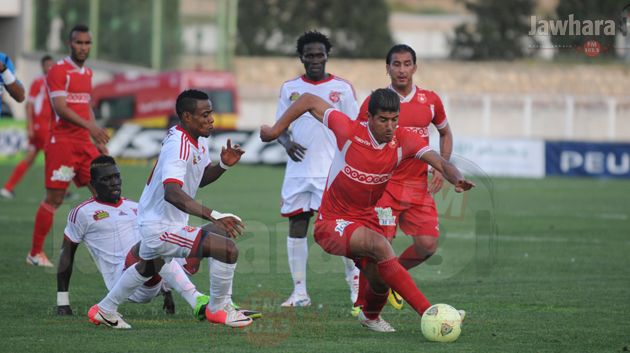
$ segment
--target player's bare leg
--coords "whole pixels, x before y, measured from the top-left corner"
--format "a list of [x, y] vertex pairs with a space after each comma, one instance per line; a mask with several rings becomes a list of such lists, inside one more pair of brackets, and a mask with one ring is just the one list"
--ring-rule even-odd
[[66, 191], [65, 189], [53, 189], [47, 188], [45, 200], [40, 205], [36, 213], [32, 239], [32, 247], [26, 258], [26, 262], [31, 265], [47, 267], [52, 267], [54, 266], [48, 259], [43, 250], [43, 246], [47, 235], [51, 229], [56, 209], [63, 203], [63, 199]]
[[408, 270], [419, 265], [431, 257], [436, 252], [438, 244], [438, 237], [429, 235], [412, 235], [413, 242], [399, 257], [399, 262], [404, 268]]
[[287, 239], [287, 249], [288, 261], [294, 286], [293, 292], [287, 300], [280, 305], [283, 307], [303, 307], [311, 305], [311, 300], [307, 293], [306, 284], [306, 273], [308, 257], [308, 243], [306, 238], [310, 220], [314, 212], [303, 212], [297, 215], [289, 217], [289, 235]]
[[[366, 257], [372, 260], [375, 264], [380, 279], [390, 287], [395, 290], [421, 315], [431, 305], [428, 301], [416, 286], [408, 272], [400, 265], [392, 247], [388, 240], [380, 234], [366, 227], [359, 227], [353, 233], [349, 241], [350, 253], [352, 257]], [[374, 278], [368, 280], [372, 285]]]

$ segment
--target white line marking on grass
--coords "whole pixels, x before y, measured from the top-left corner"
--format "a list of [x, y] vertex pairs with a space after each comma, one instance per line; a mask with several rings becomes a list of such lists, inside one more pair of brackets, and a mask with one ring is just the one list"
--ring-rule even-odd
[[[556, 237], [534, 236], [524, 235], [526, 236], [506, 235], [502, 235], [500, 234], [495, 237], [499, 241], [517, 242], [538, 243], [574, 243], [597, 244], [602, 244], [601, 240], [597, 239], [586, 239], [576, 238]], [[449, 233], [442, 235], [446, 238], [465, 240], [475, 240], [476, 238], [475, 233]]]

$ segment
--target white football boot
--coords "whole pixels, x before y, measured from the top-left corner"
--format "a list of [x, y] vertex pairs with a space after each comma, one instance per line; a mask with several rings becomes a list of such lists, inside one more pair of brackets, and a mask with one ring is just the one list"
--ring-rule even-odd
[[359, 320], [362, 326], [366, 327], [371, 330], [378, 332], [394, 332], [396, 331], [389, 323], [382, 319], [381, 315], [376, 319], [372, 320], [367, 318], [363, 312], [364, 311], [360, 311], [358, 317]]

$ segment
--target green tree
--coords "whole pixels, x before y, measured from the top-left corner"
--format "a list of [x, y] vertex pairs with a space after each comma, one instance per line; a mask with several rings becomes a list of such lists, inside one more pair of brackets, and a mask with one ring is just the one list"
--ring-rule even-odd
[[527, 46], [533, 43], [533, 38], [527, 36], [530, 29], [530, 18], [533, 13], [535, 0], [515, 0], [511, 1], [497, 0], [482, 0], [472, 1], [468, 0], [465, 7], [476, 16], [475, 24], [462, 24], [456, 28], [455, 37], [452, 43], [451, 56], [458, 59], [483, 60], [491, 59], [510, 60], [527, 56]]
[[393, 43], [388, 26], [389, 10], [384, 0], [357, 0], [351, 1], [317, 0], [239, 0], [239, 8], [237, 53], [244, 55], [287, 55], [294, 54], [296, 50], [295, 45], [296, 39], [307, 30], [315, 29], [328, 35], [332, 42], [335, 56], [352, 58], [363, 57], [381, 58]]

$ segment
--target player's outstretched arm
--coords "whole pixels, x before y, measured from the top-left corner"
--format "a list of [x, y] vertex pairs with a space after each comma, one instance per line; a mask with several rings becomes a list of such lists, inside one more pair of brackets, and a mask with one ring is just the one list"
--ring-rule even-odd
[[164, 199], [171, 204], [183, 212], [207, 220], [211, 221], [216, 225], [224, 230], [229, 236], [234, 238], [242, 234], [244, 227], [244, 225], [240, 219], [230, 215], [226, 216], [215, 210], [214, 211], [194, 200], [182, 190], [180, 185], [176, 183], [168, 183], [164, 185], [165, 192]]
[[215, 165], [210, 165], [205, 168], [203, 177], [200, 183], [200, 187], [203, 187], [215, 181], [228, 169], [237, 163], [245, 152], [239, 144], [232, 145], [230, 140], [228, 138], [226, 146], [222, 148], [220, 155], [220, 162]]
[[327, 109], [332, 108], [332, 106], [317, 96], [308, 93], [304, 93], [293, 103], [287, 109], [271, 128], [267, 125], [261, 125], [260, 137], [263, 142], [269, 142], [276, 139], [288, 128], [290, 124], [306, 112], [308, 112], [319, 121], [323, 121], [324, 114]]
[[470, 189], [476, 185], [473, 182], [466, 180], [458, 169], [451, 163], [443, 158], [437, 153], [431, 150], [424, 153], [421, 158], [424, 161], [429, 164], [438, 171], [443, 174], [448, 181], [455, 186], [455, 192], [462, 192]]
[[73, 315], [69, 300], [69, 284], [73, 269], [73, 265], [75, 254], [79, 244], [75, 243], [64, 237], [61, 248], [59, 262], [58, 260], [57, 281], [57, 315]]
[[307, 149], [303, 146], [294, 141], [293, 140], [290, 133], [288, 129], [283, 131], [281, 135], [278, 137], [278, 141], [285, 149], [288, 155], [292, 160], [296, 162], [300, 162], [303, 160], [305, 153]]

